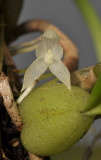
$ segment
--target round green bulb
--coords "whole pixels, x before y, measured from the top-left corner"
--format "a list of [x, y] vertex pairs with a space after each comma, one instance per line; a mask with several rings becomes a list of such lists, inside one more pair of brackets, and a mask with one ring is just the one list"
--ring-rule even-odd
[[80, 110], [82, 110], [86, 103], [89, 97], [89, 93], [78, 87], [72, 86], [72, 90], [70, 91], [66, 88], [64, 84], [55, 82], [49, 82], [33, 90], [22, 102], [19, 107], [20, 114], [22, 118], [23, 122], [23, 128], [21, 134], [21, 139], [23, 144], [28, 151], [37, 155], [48, 156], [60, 153], [68, 149], [69, 148], [81, 138], [87, 131], [90, 127], [93, 122], [94, 118], [94, 116], [86, 116], [81, 113]]

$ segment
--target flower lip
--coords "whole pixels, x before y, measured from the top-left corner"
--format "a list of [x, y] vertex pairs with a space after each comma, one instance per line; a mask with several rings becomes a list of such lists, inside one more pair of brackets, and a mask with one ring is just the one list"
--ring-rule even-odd
[[45, 55], [44, 60], [47, 65], [51, 65], [53, 62], [53, 54], [51, 50], [49, 49], [47, 53]]
[[39, 43], [37, 47], [35, 53], [37, 58], [38, 57], [44, 57], [45, 55], [48, 51], [49, 50], [51, 50], [52, 53], [55, 58], [55, 56], [58, 57], [60, 60], [63, 56], [63, 49], [59, 44], [55, 43], [51, 40], [52, 41], [43, 41]]

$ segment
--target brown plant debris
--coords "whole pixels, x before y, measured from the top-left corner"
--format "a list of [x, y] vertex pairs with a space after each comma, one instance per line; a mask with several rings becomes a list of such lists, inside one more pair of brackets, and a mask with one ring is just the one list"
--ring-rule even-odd
[[42, 160], [44, 159], [40, 157], [35, 155], [36, 154], [33, 154], [29, 152], [28, 152], [30, 159], [31, 160]]
[[93, 69], [93, 67], [92, 67], [89, 72], [88, 75], [83, 82], [81, 86], [81, 88], [83, 88], [87, 90], [88, 91], [90, 91], [93, 87], [97, 79], [94, 74]]
[[18, 129], [19, 128], [22, 126], [21, 119], [21, 118], [18, 111], [17, 106], [14, 100], [13, 94], [9, 84], [8, 77], [3, 74], [5, 73], [1, 73], [0, 78], [0, 93], [3, 98], [3, 102], [5, 107], [6, 107], [6, 109], [12, 120]]
[[77, 86], [79, 86], [84, 89], [88, 91], [88, 92], [92, 92], [91, 91], [93, 87], [96, 82], [97, 78], [95, 76], [93, 72], [93, 67], [95, 66], [90, 66], [92, 67], [83, 68], [76, 71], [72, 73], [71, 74], [71, 84]]

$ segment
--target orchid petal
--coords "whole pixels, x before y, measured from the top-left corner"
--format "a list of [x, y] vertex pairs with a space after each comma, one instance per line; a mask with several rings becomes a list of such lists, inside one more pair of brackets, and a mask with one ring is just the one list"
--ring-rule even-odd
[[44, 41], [39, 43], [37, 46], [36, 51], [37, 52], [35, 52], [37, 57], [44, 57], [45, 55], [48, 51], [49, 50], [51, 50], [54, 56], [54, 57], [58, 57], [60, 60], [63, 56], [63, 49], [59, 44], [51, 42], [53, 41], [51, 40], [46, 41], [48, 42], [44, 42]]
[[54, 57], [58, 57], [60, 60], [63, 56], [63, 49], [59, 44], [55, 44], [53, 45], [51, 50], [54, 56]]
[[35, 51], [36, 57], [44, 57], [44, 56], [47, 51], [47, 47], [46, 43], [42, 42], [40, 42], [37, 46]]
[[56, 32], [52, 30], [48, 30], [43, 33], [45, 34], [42, 34], [41, 39], [43, 42], [44, 40], [47, 41], [49, 39], [56, 43], [59, 43], [60, 39], [60, 38]]
[[38, 78], [45, 72], [48, 66], [45, 64], [43, 58], [37, 58], [29, 67], [26, 71], [24, 76], [24, 80], [22, 90], [20, 91], [22, 91], [26, 88]]
[[66, 85], [69, 90], [71, 90], [70, 78], [70, 74], [69, 71], [65, 66], [60, 59], [55, 59], [53, 64], [50, 65], [49, 68], [54, 75], [63, 83]]

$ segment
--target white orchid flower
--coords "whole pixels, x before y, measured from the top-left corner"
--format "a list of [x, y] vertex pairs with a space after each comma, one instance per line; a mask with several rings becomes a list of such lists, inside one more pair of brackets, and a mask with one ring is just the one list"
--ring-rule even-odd
[[55, 43], [59, 43], [60, 42], [60, 38], [57, 33], [52, 30], [47, 30], [47, 31], [43, 33], [41, 37], [41, 41], [45, 41], [43, 42], [47, 41], [51, 41]]
[[[63, 51], [62, 47], [58, 44], [59, 42], [59, 38], [56, 36], [59, 36], [55, 34], [55, 37], [53, 32], [52, 31], [53, 34], [47, 35], [47, 33], [44, 33], [42, 37], [41, 36], [42, 41], [38, 44], [36, 48], [36, 52], [35, 53], [37, 58], [36, 59], [29, 67], [26, 71], [24, 76], [24, 80], [22, 90], [20, 91], [22, 91], [30, 85], [44, 73], [47, 69], [49, 66], [50, 71], [63, 83], [66, 85], [69, 90], [71, 90], [70, 78], [70, 74], [68, 70], [62, 62], [61, 59], [63, 55]], [[46, 38], [45, 36], [46, 34]], [[54, 39], [53, 37], [54, 35]]]

